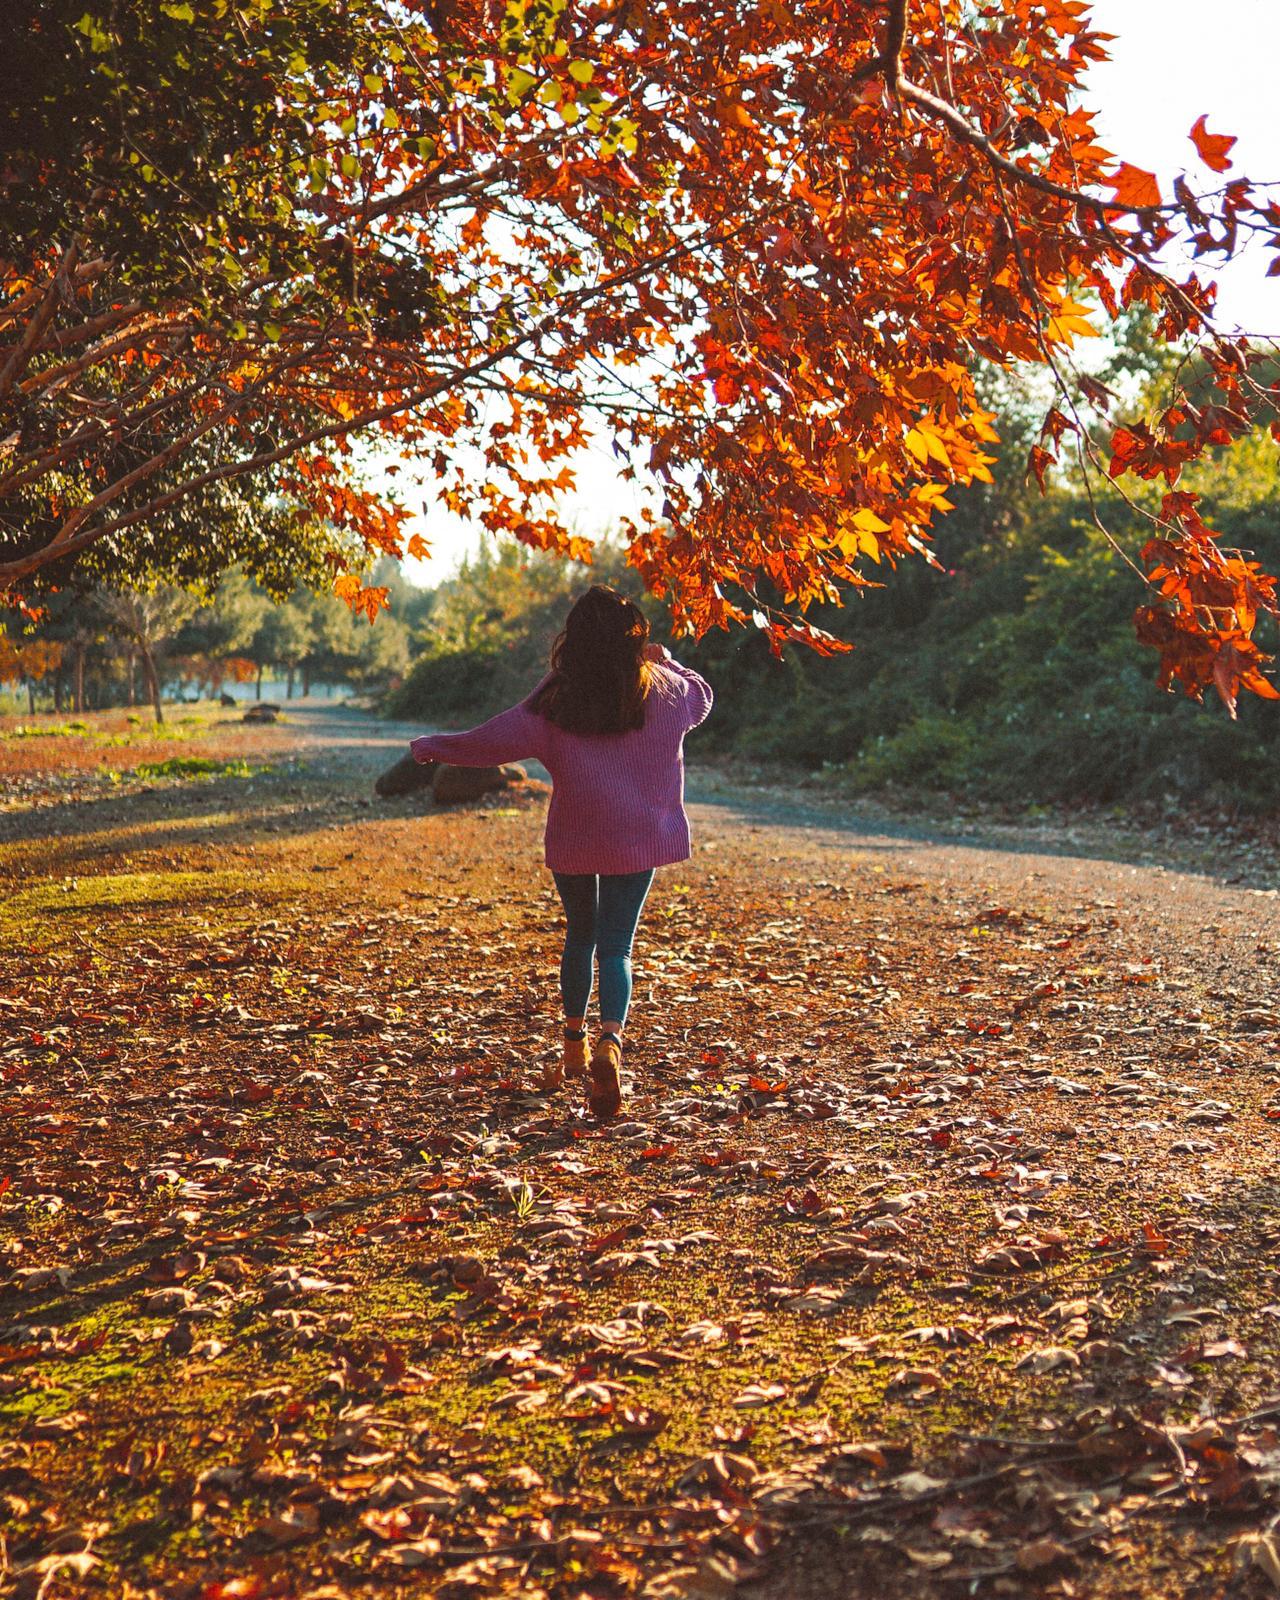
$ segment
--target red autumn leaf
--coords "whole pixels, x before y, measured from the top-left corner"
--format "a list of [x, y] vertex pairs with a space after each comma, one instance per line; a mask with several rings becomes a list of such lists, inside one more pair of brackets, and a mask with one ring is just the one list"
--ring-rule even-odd
[[1220, 173], [1226, 171], [1232, 164], [1228, 154], [1237, 141], [1235, 136], [1215, 135], [1209, 133], [1206, 126], [1207, 119], [1205, 115], [1201, 115], [1191, 129], [1190, 136], [1205, 164], [1212, 170]]
[[625, 1222], [588, 1241], [584, 1248], [588, 1257], [595, 1257], [619, 1244], [635, 1230], [635, 1223]]
[[1123, 161], [1114, 173], [1105, 180], [1113, 188], [1116, 202], [1125, 209], [1136, 210], [1158, 207], [1163, 203], [1155, 174]]

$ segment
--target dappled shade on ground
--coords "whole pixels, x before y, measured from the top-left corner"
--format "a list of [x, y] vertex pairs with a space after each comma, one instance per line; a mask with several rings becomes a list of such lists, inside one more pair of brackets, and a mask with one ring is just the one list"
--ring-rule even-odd
[[696, 860], [660, 875], [641, 931], [628, 1106], [603, 1130], [534, 1086], [555, 1036], [556, 901], [539, 862], [540, 798], [441, 814], [421, 797], [369, 805], [388, 740], [324, 718], [271, 731], [254, 774], [124, 778], [104, 797], [54, 806], [57, 782], [0, 815], [1, 1200], [0, 1463], [12, 1570], [24, 1592], [248, 1596], [421, 1592], [453, 1596], [943, 1595], [969, 1575], [996, 1594], [1264, 1595], [1280, 1464], [1276, 1401], [1280, 1014], [1266, 999], [1280, 953], [1274, 897], [1102, 863], [939, 847], [754, 815], [749, 802], [698, 809]]

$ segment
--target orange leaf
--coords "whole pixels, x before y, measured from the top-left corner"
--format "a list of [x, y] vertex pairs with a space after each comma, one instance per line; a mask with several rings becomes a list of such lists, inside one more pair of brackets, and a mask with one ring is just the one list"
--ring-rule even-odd
[[1116, 203], [1126, 209], [1137, 210], [1161, 206], [1162, 199], [1155, 175], [1125, 162], [1120, 164], [1115, 174], [1106, 180], [1114, 188]]
[[1195, 144], [1201, 158], [1210, 169], [1216, 172], [1224, 172], [1232, 165], [1228, 152], [1237, 141], [1235, 136], [1213, 135], [1207, 131], [1206, 116], [1201, 115], [1191, 129], [1190, 138]]

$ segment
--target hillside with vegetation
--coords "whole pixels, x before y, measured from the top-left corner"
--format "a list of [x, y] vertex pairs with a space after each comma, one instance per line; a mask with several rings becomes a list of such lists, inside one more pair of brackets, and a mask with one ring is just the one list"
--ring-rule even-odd
[[[992, 486], [966, 492], [938, 528], [936, 569], [920, 564], [881, 569], [881, 583], [814, 613], [816, 622], [855, 647], [847, 654], [824, 658], [794, 646], [775, 659], [762, 635], [740, 630], [670, 643], [717, 687], [717, 712], [698, 738], [696, 749], [819, 773], [856, 791], [917, 790], [1015, 804], [1148, 802], [1266, 814], [1280, 804], [1280, 712], [1251, 697], [1234, 722], [1213, 695], [1203, 705], [1156, 687], [1151, 653], [1137, 641], [1130, 615], [1139, 584], [1095, 522], [1090, 500], [1064, 480], [1044, 495], [1024, 483], [1011, 445]], [[593, 578], [618, 584], [647, 606], [657, 636], [671, 639], [663, 605], [645, 597], [615, 548], [605, 543], [593, 568], [569, 568], [511, 546], [483, 552], [434, 593], [429, 633], [387, 708], [394, 716], [458, 726], [509, 704], [536, 681], [570, 598]], [[1261, 433], [1226, 459], [1192, 470], [1210, 516], [1229, 544], [1254, 553], [1265, 564], [1280, 556], [1280, 477], [1273, 443]], [[1118, 501], [1099, 509], [1102, 524], [1141, 534], [1141, 511]]]

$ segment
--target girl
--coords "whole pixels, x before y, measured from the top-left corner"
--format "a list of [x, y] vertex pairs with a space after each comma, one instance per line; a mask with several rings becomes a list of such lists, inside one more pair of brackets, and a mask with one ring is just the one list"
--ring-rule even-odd
[[[609, 587], [595, 585], [575, 602], [552, 649], [550, 673], [524, 701], [471, 731], [419, 737], [409, 746], [416, 761], [483, 767], [536, 756], [554, 780], [545, 833], [545, 858], [565, 908], [566, 930], [560, 973], [565, 1019], [563, 1058], [546, 1069], [544, 1086], [555, 1089], [567, 1071], [589, 1074], [588, 1104], [597, 1119], [610, 1119], [621, 1109], [621, 1045], [633, 985], [630, 949], [655, 868], [685, 860], [690, 856], [690, 829], [683, 807], [683, 739], [705, 719], [712, 707], [712, 690], [699, 675], [673, 661], [664, 646], [648, 642], [649, 624], [637, 605]], [[599, 959], [601, 1034], [588, 1059], [585, 1020], [593, 979], [593, 955]]]

